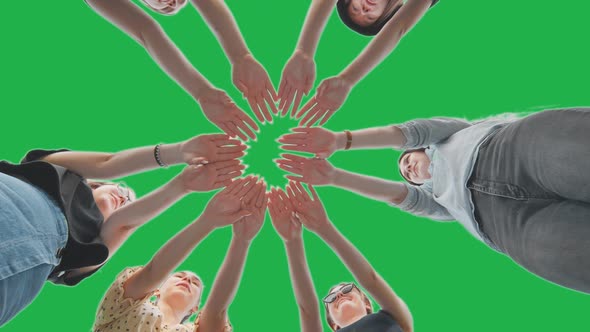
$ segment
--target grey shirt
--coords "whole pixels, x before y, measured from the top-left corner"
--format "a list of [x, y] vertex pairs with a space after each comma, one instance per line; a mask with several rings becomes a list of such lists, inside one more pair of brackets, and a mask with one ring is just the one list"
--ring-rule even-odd
[[462, 224], [466, 230], [478, 239], [488, 244], [475, 221], [473, 203], [467, 185], [475, 163], [480, 145], [494, 132], [510, 121], [505, 119], [492, 119], [471, 123], [461, 119], [443, 118], [413, 120], [397, 126], [403, 133], [407, 141], [401, 149], [413, 149], [425, 147], [429, 147], [426, 152], [431, 161], [430, 169], [431, 180], [421, 186], [414, 186], [406, 183], [408, 193], [404, 201], [397, 205], [401, 209], [416, 215], [442, 221], [456, 220]]

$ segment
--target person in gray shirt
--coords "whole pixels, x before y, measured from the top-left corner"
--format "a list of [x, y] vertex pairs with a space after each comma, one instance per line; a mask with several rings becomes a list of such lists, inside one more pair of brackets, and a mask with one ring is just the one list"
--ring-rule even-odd
[[[533, 273], [557, 284], [590, 294], [590, 184], [590, 108], [577, 108], [542, 111], [522, 118], [511, 119], [499, 117], [471, 123], [462, 119], [440, 118], [414, 120], [398, 125], [335, 133], [321, 128], [297, 128], [279, 140], [287, 150], [315, 153], [317, 158], [306, 158], [286, 153], [277, 161], [280, 168], [298, 175], [288, 175], [290, 179], [318, 185], [335, 185], [371, 198], [387, 202], [413, 214], [443, 221], [457, 220], [475, 237], [494, 249], [509, 256], [516, 262]], [[405, 150], [398, 162], [401, 174], [409, 183], [388, 181], [345, 171], [334, 167], [325, 159], [337, 150], [387, 147]]]

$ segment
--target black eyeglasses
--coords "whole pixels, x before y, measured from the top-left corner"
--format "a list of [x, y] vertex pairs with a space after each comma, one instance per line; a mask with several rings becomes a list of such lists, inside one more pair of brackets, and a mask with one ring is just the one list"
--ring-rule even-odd
[[346, 294], [350, 293], [354, 288], [358, 289], [356, 285], [353, 283], [348, 283], [350, 284], [346, 284], [340, 288], [340, 289], [329, 294], [325, 297], [324, 296], [323, 302], [327, 304], [334, 302], [336, 300], [338, 293]]

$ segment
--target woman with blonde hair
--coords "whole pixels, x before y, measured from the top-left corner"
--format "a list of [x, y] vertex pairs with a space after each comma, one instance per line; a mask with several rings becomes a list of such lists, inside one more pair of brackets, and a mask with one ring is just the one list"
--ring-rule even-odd
[[[33, 150], [28, 153], [19, 165], [0, 160], [0, 326], [5, 323], [22, 310], [37, 296], [46, 280], [59, 284], [74, 286], [101, 268], [105, 263], [138, 228], [154, 218], [184, 196], [195, 191], [203, 192], [226, 186], [236, 177], [240, 176], [244, 167], [237, 158], [243, 155], [246, 147], [238, 140], [232, 140], [225, 133], [199, 136], [174, 144], [161, 144], [131, 149], [115, 153], [81, 152], [62, 150]], [[133, 192], [120, 184], [86, 179], [114, 179], [159, 167], [181, 163], [191, 164], [178, 175], [161, 187], [137, 200]]]
[[280, 189], [273, 189], [269, 194], [269, 210], [274, 227], [284, 242], [287, 254], [292, 283], [299, 310], [301, 328], [302, 332], [322, 331], [322, 326], [318, 305], [315, 299], [315, 290], [306, 260], [302, 237], [302, 226], [317, 234], [340, 258], [361, 285], [375, 300], [382, 309], [375, 314], [370, 299], [355, 283], [340, 283], [332, 287], [323, 299], [327, 323], [333, 331], [350, 332], [354, 331], [375, 332], [413, 332], [413, 318], [406, 304], [390, 287], [356, 248], [337, 229], [329, 219], [319, 197], [312, 186], [308, 186], [312, 196], [311, 198], [299, 182], [291, 182], [287, 188], [287, 193]]

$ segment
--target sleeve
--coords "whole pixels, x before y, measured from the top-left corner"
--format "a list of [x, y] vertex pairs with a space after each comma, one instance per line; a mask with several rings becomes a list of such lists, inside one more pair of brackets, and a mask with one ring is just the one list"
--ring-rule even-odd
[[446, 208], [435, 201], [432, 195], [432, 193], [422, 188], [410, 185], [411, 184], [403, 183], [407, 186], [408, 193], [405, 199], [399, 204], [391, 204], [397, 207], [412, 214], [440, 221], [446, 221], [455, 220], [455, 218], [448, 212]]
[[28, 152], [27, 153], [23, 158], [20, 163], [25, 163], [39, 160], [49, 155], [55, 153], [60, 152], [71, 151], [67, 149], [47, 150], [40, 149], [36, 149]]
[[419, 119], [406, 122], [397, 126], [403, 133], [406, 139], [406, 144], [401, 148], [405, 150], [426, 147], [432, 144], [436, 144], [446, 139], [455, 133], [472, 125], [472, 124], [463, 119], [451, 118], [433, 118], [429, 119]]
[[113, 322], [124, 316], [136, 307], [140, 306], [149, 299], [154, 293], [147, 293], [142, 299], [134, 300], [133, 299], [124, 297], [124, 284], [131, 276], [143, 267], [133, 267], [131, 268], [127, 268], [119, 274], [114, 282], [106, 293], [100, 304], [97, 312], [93, 330], [99, 330], [104, 326]]
[[436, 4], [437, 4], [439, 0], [433, 0], [431, 6], [432, 7]]

